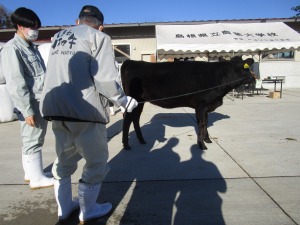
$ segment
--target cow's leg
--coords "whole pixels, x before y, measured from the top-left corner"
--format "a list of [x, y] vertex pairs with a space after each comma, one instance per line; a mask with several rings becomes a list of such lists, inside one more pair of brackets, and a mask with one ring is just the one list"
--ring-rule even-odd
[[133, 118], [133, 123], [136, 134], [138, 139], [141, 144], [146, 144], [145, 140], [144, 140], [140, 126], [140, 122], [139, 124], [141, 114], [143, 110], [144, 104], [145, 103], [140, 103], [142, 104], [139, 104], [135, 110], [136, 110], [135, 112], [135, 116]]
[[208, 119], [208, 114], [209, 112], [213, 112], [215, 109], [223, 104], [223, 100], [224, 99], [221, 98], [217, 99], [212, 103], [208, 106], [207, 107], [205, 115], [204, 132], [204, 141], [207, 143], [212, 143], [211, 139], [209, 138], [209, 134], [207, 129]]
[[139, 123], [139, 120], [143, 109], [144, 103], [140, 103], [131, 113], [125, 112], [124, 114], [123, 127], [122, 142], [125, 150], [129, 150], [131, 149], [128, 139], [130, 126], [133, 121], [135, 131], [137, 136], [140, 143], [146, 143], [143, 138], [141, 130]]
[[133, 112], [129, 113], [125, 112], [124, 115], [123, 121], [123, 125], [122, 142], [125, 150], [129, 150], [131, 149], [128, 142], [129, 130], [131, 124], [133, 120], [134, 113], [134, 109]]
[[204, 131], [204, 141], [207, 143], [212, 143], [211, 139], [209, 138], [209, 134], [207, 129], [208, 119], [208, 113], [205, 113], [205, 117], [204, 126], [203, 131], [204, 129], [203, 133]]
[[206, 127], [205, 124], [206, 122], [205, 117], [206, 111], [202, 108], [201, 110], [198, 106], [195, 111], [196, 111], [196, 117], [198, 125], [198, 143], [199, 148], [203, 150], [207, 149], [207, 148], [204, 142], [205, 136], [205, 131]]

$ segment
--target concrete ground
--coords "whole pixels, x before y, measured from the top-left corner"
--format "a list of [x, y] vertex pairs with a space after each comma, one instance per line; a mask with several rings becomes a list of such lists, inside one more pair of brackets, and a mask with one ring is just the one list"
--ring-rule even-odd
[[[147, 145], [139, 145], [134, 132], [130, 133], [131, 151], [122, 150], [121, 133], [113, 137], [122, 127], [122, 114], [118, 112], [107, 126], [108, 130], [110, 158], [109, 162], [111, 169], [102, 187], [98, 202], [111, 201], [114, 209], [110, 215], [94, 221], [90, 224], [127, 225], [247, 225], [300, 225], [300, 89], [283, 90], [283, 99], [270, 99], [265, 90], [262, 95], [245, 96], [243, 100], [235, 97], [234, 101], [226, 97], [223, 105], [209, 115], [209, 132], [213, 143], [207, 144], [208, 150], [199, 150], [195, 131], [197, 127], [193, 110], [186, 108], [178, 108], [169, 110], [146, 104], [141, 119], [142, 129]], [[0, 225], [49, 225], [57, 224], [57, 208], [52, 187], [33, 191], [24, 183], [21, 162], [21, 141], [19, 133], [19, 121], [0, 124], [0, 201]], [[55, 157], [54, 140], [50, 122], [43, 153], [45, 169], [49, 169]], [[82, 161], [72, 179], [73, 194], [77, 197], [77, 182], [80, 178], [80, 172], [84, 162]], [[68, 224], [79, 224], [77, 211], [72, 215]]]

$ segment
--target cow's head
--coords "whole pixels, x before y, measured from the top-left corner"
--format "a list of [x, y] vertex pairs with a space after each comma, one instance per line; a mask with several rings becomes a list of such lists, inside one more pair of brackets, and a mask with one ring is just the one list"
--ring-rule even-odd
[[241, 79], [241, 84], [249, 84], [255, 82], [255, 78], [254, 74], [250, 71], [250, 67], [254, 62], [255, 61], [251, 58], [248, 58], [244, 60], [243, 60], [241, 56], [236, 56], [228, 60], [226, 60], [221, 57], [219, 59], [220, 62], [225, 62], [223, 61], [229, 62], [233, 65], [234, 65], [235, 70], [238, 74], [238, 75]]

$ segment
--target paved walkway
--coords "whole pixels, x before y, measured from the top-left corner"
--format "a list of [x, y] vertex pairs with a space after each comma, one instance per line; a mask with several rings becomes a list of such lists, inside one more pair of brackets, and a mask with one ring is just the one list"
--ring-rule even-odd
[[[232, 101], [228, 98], [224, 98], [224, 104], [209, 116], [209, 130], [213, 143], [207, 145], [209, 150], [201, 151], [196, 144], [196, 125], [193, 110], [186, 108], [168, 110], [147, 103], [141, 118], [142, 129], [147, 145], [140, 145], [136, 139], [134, 132], [130, 133], [131, 151], [122, 150], [121, 134], [109, 139], [110, 159], [111, 169], [102, 188], [98, 201], [112, 201], [114, 208], [111, 214], [94, 222], [93, 224], [122, 225], [249, 225], [291, 225], [300, 224], [300, 89], [284, 90], [282, 99], [271, 99], [264, 95], [246, 96], [243, 100], [239, 99]], [[18, 121], [0, 124], [0, 159], [0, 225], [50, 225], [57, 224], [57, 208], [52, 187], [33, 191], [23, 181], [23, 172], [21, 166], [21, 146]], [[45, 167], [49, 169], [55, 157], [53, 136], [50, 122], [43, 154]], [[122, 115], [119, 111], [108, 125], [108, 136], [112, 136], [121, 129]], [[79, 168], [72, 178], [73, 195], [77, 196], [77, 183], [84, 162], [80, 162]], [[78, 224], [78, 212], [75, 212], [68, 224]]]

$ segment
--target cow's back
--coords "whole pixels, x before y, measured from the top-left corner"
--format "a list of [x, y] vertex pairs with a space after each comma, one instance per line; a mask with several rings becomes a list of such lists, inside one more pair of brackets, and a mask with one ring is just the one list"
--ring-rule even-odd
[[[134, 61], [128, 60], [122, 65], [121, 74], [123, 87], [126, 94], [135, 98], [139, 101], [149, 101], [154, 104], [162, 107], [169, 108], [185, 106], [192, 107], [195, 102], [194, 98], [197, 98], [198, 103], [201, 96], [202, 96], [204, 102], [212, 100], [207, 98], [209, 91], [212, 98], [216, 95], [212, 93], [214, 87], [219, 85], [222, 82], [223, 70], [226, 64], [222, 63], [212, 63], [192, 61], [190, 62], [174, 62], [150, 63], [139, 61]], [[204, 94], [199, 95], [202, 91]]]

